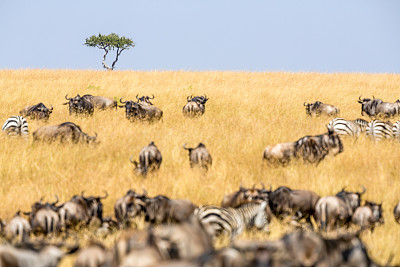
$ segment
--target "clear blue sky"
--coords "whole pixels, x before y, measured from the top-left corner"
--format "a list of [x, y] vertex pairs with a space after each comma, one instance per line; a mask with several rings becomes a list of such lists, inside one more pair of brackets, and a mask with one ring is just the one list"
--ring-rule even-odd
[[102, 69], [101, 60], [103, 54], [101, 50], [84, 46], [85, 38], [97, 33], [108, 34], [113, 32], [134, 39], [136, 47], [123, 52], [115, 68], [121, 70], [221, 70], [274, 71], [359, 72], [400, 73], [400, 1], [373, 0], [291, 0], [242, 0], [203, 0], [199, 1], [179, 0], [106, 1], [72, 0], [0, 0], [0, 69], [42, 68], [53, 69]]

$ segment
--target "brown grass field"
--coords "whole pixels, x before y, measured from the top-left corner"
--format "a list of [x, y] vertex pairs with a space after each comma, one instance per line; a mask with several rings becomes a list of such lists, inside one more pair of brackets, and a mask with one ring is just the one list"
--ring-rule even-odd
[[[367, 193], [362, 198], [383, 203], [385, 224], [376, 228], [373, 233], [367, 232], [361, 234], [373, 259], [383, 265], [391, 254], [395, 255], [392, 264], [400, 264], [400, 225], [396, 224], [393, 217], [393, 207], [400, 199], [400, 143], [396, 141], [375, 143], [361, 136], [356, 142], [348, 139], [344, 140], [344, 152], [333, 158], [327, 158], [317, 167], [300, 163], [284, 168], [269, 168], [262, 164], [263, 149], [269, 144], [294, 141], [304, 136], [324, 133], [330, 117], [307, 118], [302, 102], [318, 100], [339, 106], [341, 112], [340, 116], [349, 119], [360, 118], [361, 107], [357, 102], [359, 95], [370, 97], [375, 96], [391, 103], [400, 97], [400, 75], [388, 74], [354, 74], [214, 72], [154, 71], [149, 72], [129, 71], [15, 70], [0, 70], [0, 118], [2, 124], [10, 115], [17, 115], [23, 107], [41, 102], [54, 105], [54, 110], [47, 124], [53, 125], [68, 121], [76, 123], [91, 136], [97, 131], [100, 144], [96, 146], [33, 143], [31, 133], [45, 123], [29, 120], [30, 140], [0, 137], [0, 217], [9, 220], [17, 210], [29, 211], [32, 203], [44, 196], [46, 200], [53, 200], [56, 193], [63, 202], [84, 189], [87, 194], [102, 195], [105, 189], [110, 195], [104, 202], [104, 216], [113, 215], [113, 203], [130, 188], [141, 191], [144, 187], [150, 195], [164, 194], [172, 198], [186, 198], [197, 204], [219, 204], [224, 194], [232, 192], [242, 184], [249, 187], [261, 182], [274, 188], [283, 185], [296, 189], [310, 189], [323, 196], [335, 194], [345, 186], [351, 190], [360, 190], [361, 184], [367, 188]], [[153, 103], [164, 111], [163, 121], [155, 124], [130, 123], [125, 117], [124, 109], [95, 112], [92, 118], [82, 118], [69, 115], [67, 107], [62, 105], [65, 95], [73, 96], [79, 93], [131, 99], [138, 95], [155, 95]], [[133, 165], [128, 161], [131, 155], [138, 159], [139, 150], [153, 140], [163, 154], [163, 163], [159, 172], [144, 179], [133, 175]], [[190, 168], [187, 153], [181, 146], [186, 142], [191, 147], [202, 141], [213, 156], [213, 166], [206, 175]], [[206, 94], [209, 99], [204, 116], [198, 119], [185, 119], [182, 114], [182, 109], [189, 94]], [[271, 234], [255, 233], [246, 233], [239, 238], [249, 239], [277, 239], [292, 228], [275, 220], [271, 224]], [[67, 257], [60, 266], [72, 266], [73, 257]], [[107, 239], [107, 244], [111, 245], [118, 234]]]

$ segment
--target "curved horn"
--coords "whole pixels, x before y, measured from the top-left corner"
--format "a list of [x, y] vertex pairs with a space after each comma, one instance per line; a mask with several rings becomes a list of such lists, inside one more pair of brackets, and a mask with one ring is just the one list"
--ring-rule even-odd
[[100, 199], [104, 199], [108, 197], [108, 192], [107, 191], [103, 191], [105, 192], [105, 196], [101, 197], [100, 198]]
[[361, 195], [364, 194], [366, 191], [366, 189], [363, 185], [361, 186], [363, 190], [364, 191], [358, 193]]
[[96, 131], [95, 134], [94, 138], [95, 136], [97, 138], [98, 135]]
[[134, 164], [134, 161], [132, 160], [133, 158], [133, 154], [129, 159], [132, 164]]
[[55, 195], [56, 199], [56, 201], [52, 203], [52, 205], [56, 205], [59, 201], [59, 199], [57, 195]]
[[360, 102], [361, 100], [362, 102], [361, 98], [361, 94], [359, 97]]
[[304, 101], [303, 106], [306, 106], [307, 104], [307, 102], [305, 102]]
[[128, 101], [124, 101], [123, 103], [122, 99], [124, 98], [120, 98], [120, 103], [124, 104]]
[[262, 186], [262, 190], [265, 190], [265, 186], [263, 182], [260, 182], [261, 186]]
[[68, 94], [65, 96], [66, 101], [67, 100], [73, 99], [71, 98], [67, 98]]
[[187, 101], [189, 102], [190, 101], [189, 98], [191, 96], [187, 96]]
[[53, 107], [50, 103], [51, 109], [49, 110], [53, 110]]
[[191, 149], [186, 147], [186, 142], [183, 146], [183, 147], [185, 150], [189, 150]]
[[150, 99], [154, 99], [155, 98], [153, 94], [152, 93], [152, 98], [148, 98]]
[[138, 98], [138, 95], [136, 95], [137, 100], [141, 100]]
[[42, 196], [39, 201], [39, 204], [42, 204], [42, 200], [45, 198]]
[[84, 189], [81, 193], [81, 197], [85, 198], [84, 195], [84, 191], [85, 193]]

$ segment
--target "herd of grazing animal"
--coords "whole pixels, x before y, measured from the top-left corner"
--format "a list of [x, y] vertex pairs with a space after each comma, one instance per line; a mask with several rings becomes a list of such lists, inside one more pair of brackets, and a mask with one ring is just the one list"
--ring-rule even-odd
[[[359, 237], [362, 232], [368, 230], [372, 231], [384, 222], [382, 204], [366, 200], [362, 203], [362, 195], [367, 191], [364, 187], [359, 191], [348, 191], [344, 188], [335, 195], [322, 197], [310, 190], [300, 190], [282, 186], [275, 189], [258, 188], [254, 185], [251, 189], [240, 186], [238, 191], [225, 195], [220, 205], [197, 205], [186, 199], [172, 199], [164, 195], [149, 196], [144, 189], [142, 194], [130, 189], [124, 196], [117, 199], [114, 206], [114, 218], [104, 217], [102, 200], [108, 197], [108, 192], [103, 196], [85, 196], [84, 192], [61, 204], [57, 196], [55, 202], [45, 202], [41, 199], [33, 204], [29, 212], [18, 211], [8, 222], [0, 221], [0, 235], [9, 242], [0, 246], [0, 266], [56, 266], [64, 256], [78, 252], [75, 267], [172, 266], [220, 267], [249, 266], [379, 266], [370, 258], [367, 248]], [[375, 119], [369, 122], [362, 119], [350, 120], [335, 117], [327, 126], [328, 132], [320, 135], [302, 137], [294, 142], [272, 145], [265, 148], [263, 158], [270, 166], [281, 165], [285, 166], [296, 160], [317, 165], [329, 155], [334, 156], [344, 151], [340, 136], [359, 137], [363, 132], [377, 140], [400, 136], [400, 121], [393, 124], [378, 120], [378, 117], [388, 118], [399, 114], [399, 100], [394, 103], [387, 103], [377, 99], [360, 99], [362, 106], [362, 112]], [[70, 115], [80, 115], [91, 116], [95, 109], [110, 109], [125, 108], [126, 118], [132, 121], [156, 122], [162, 119], [163, 112], [151, 102], [154, 96], [136, 96], [137, 101], [120, 101], [121, 106], [112, 98], [86, 95], [70, 98], [66, 97]], [[71, 122], [65, 122], [54, 126], [45, 125], [33, 132], [33, 141], [84, 143], [96, 143], [97, 134], [90, 136], [82, 131], [79, 126]], [[21, 109], [20, 115], [9, 118], [1, 129], [9, 135], [29, 136], [26, 118], [47, 120], [53, 110], [41, 103]], [[83, 228], [88, 229], [99, 238], [119, 230], [124, 231], [110, 248], [98, 240], [91, 240], [83, 249], [76, 243], [72, 244], [44, 241], [43, 237], [53, 237], [68, 236]], [[273, 218], [301, 229], [285, 235], [277, 241], [237, 241], [238, 237], [247, 229], [270, 232], [270, 224]], [[139, 152], [139, 162], [130, 158], [135, 173], [144, 177], [160, 168], [162, 161], [161, 152], [152, 141]], [[212, 158], [204, 144], [200, 142], [197, 147], [189, 148], [184, 143], [183, 148], [188, 151], [190, 166], [207, 171], [212, 165]], [[185, 117], [197, 117], [203, 115], [208, 98], [204, 96], [187, 97], [187, 102], [182, 111]], [[340, 113], [337, 107], [318, 101], [312, 104], [304, 103], [308, 116], [336, 116]], [[351, 227], [359, 228], [355, 233], [347, 232], [334, 238], [326, 238], [324, 232]], [[218, 249], [214, 247], [214, 240], [223, 235], [229, 238], [230, 246]], [[394, 219], [400, 224], [400, 201], [393, 209]], [[138, 221], [143, 221], [147, 228], [138, 230]], [[42, 237], [41, 241], [33, 241], [37, 237]]]
[[[186, 199], [172, 199], [164, 195], [149, 197], [145, 189], [142, 194], [131, 189], [114, 203], [114, 218], [103, 216], [103, 200], [109, 196], [106, 191], [104, 196], [85, 196], [83, 192], [60, 204], [57, 196], [55, 202], [45, 202], [41, 199], [33, 204], [29, 212], [18, 212], [7, 222], [1, 221], [0, 235], [10, 243], [0, 245], [0, 266], [32, 266], [55, 267], [64, 256], [77, 252], [75, 267], [96, 266], [100, 267], [137, 266], [211, 266], [215, 267], [260, 266], [380, 266], [371, 259], [365, 245], [358, 236], [364, 231], [373, 231], [375, 227], [385, 223], [382, 214], [382, 205], [366, 200], [363, 206], [361, 198], [367, 189], [353, 192], [343, 189], [334, 196], [321, 196], [310, 190], [297, 190], [282, 186], [275, 189], [258, 188], [254, 185], [250, 188], [240, 186], [238, 191], [225, 195], [222, 199], [221, 206], [211, 205], [198, 206]], [[271, 231], [269, 227], [273, 218], [284, 223], [288, 223], [298, 229], [276, 241], [245, 241], [237, 239], [246, 229], [262, 231], [267, 234]], [[82, 248], [76, 240], [71, 244], [67, 237], [82, 229], [89, 231], [94, 235], [87, 245]], [[99, 240], [116, 231], [123, 231], [115, 243], [109, 247]], [[227, 236], [230, 241], [229, 246], [217, 249], [213, 246], [217, 236]], [[326, 238], [325, 231], [343, 228], [357, 228], [352, 231], [339, 232], [335, 238]], [[400, 223], [400, 202], [394, 209], [395, 220]], [[63, 243], [54, 243], [49, 241], [63, 237]], [[139, 222], [144, 223], [145, 228], [139, 228]], [[390, 259], [386, 266], [390, 266]]]

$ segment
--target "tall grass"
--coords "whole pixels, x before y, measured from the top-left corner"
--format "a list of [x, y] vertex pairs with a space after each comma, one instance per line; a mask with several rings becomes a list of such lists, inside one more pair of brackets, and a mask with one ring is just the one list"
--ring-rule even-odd
[[[400, 199], [400, 143], [395, 141], [375, 143], [363, 137], [356, 141], [344, 140], [344, 152], [333, 158], [327, 158], [317, 167], [309, 165], [297, 164], [284, 168], [268, 168], [262, 164], [263, 149], [270, 144], [297, 140], [303, 136], [323, 133], [330, 118], [308, 118], [305, 114], [304, 101], [320, 101], [336, 105], [341, 109], [341, 117], [352, 119], [360, 117], [360, 105], [357, 101], [359, 95], [380, 97], [384, 100], [393, 102], [400, 97], [400, 75], [382, 74], [259, 73], [233, 72], [145, 72], [125, 71], [13, 70], [1, 70], [0, 75], [0, 117], [1, 121], [19, 112], [24, 106], [41, 102], [55, 106], [48, 123], [28, 120], [31, 133], [44, 124], [54, 125], [67, 121], [71, 121], [81, 126], [82, 130], [92, 135], [97, 131], [100, 144], [95, 146], [32, 143], [32, 137], [27, 141], [0, 137], [0, 217], [8, 219], [18, 210], [28, 211], [31, 204], [43, 196], [48, 200], [53, 200], [56, 193], [62, 202], [83, 190], [88, 194], [101, 195], [105, 189], [110, 195], [105, 201], [105, 215], [113, 215], [113, 205], [116, 199], [125, 194], [128, 189], [147, 190], [149, 195], [164, 194], [174, 198], [187, 198], [198, 204], [219, 204], [224, 194], [234, 191], [242, 184], [248, 186], [262, 182], [275, 188], [282, 185], [298, 189], [310, 189], [323, 196], [334, 194], [345, 186], [351, 190], [360, 190], [361, 185], [366, 186], [367, 192], [362, 198], [383, 203], [385, 223], [372, 233], [364, 233], [362, 237], [375, 260], [383, 264], [391, 253], [395, 254], [394, 263], [400, 263], [400, 226], [394, 222], [392, 211], [394, 206]], [[126, 120], [123, 109], [97, 112], [90, 118], [69, 116], [64, 95], [74, 96], [79, 93], [114, 97], [134, 100], [136, 95], [155, 95], [153, 103], [164, 111], [163, 121], [155, 124], [132, 123]], [[162, 152], [163, 162], [159, 172], [144, 179], [133, 175], [132, 166], [128, 159], [132, 154], [136, 159], [141, 148], [153, 140]], [[206, 175], [189, 168], [188, 154], [182, 147], [183, 143], [194, 146], [203, 141], [213, 158], [213, 166]], [[204, 116], [197, 119], [184, 118], [181, 111], [187, 96], [205, 94], [209, 97]], [[270, 237], [260, 233], [246, 233], [243, 238], [276, 239], [291, 228], [274, 221]], [[67, 260], [63, 266], [72, 264]]]

